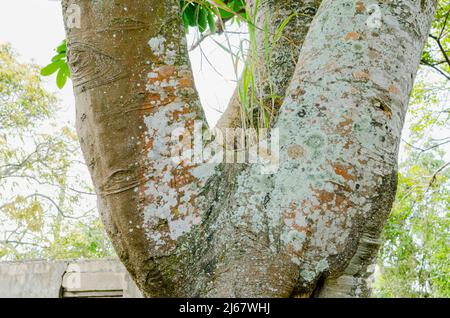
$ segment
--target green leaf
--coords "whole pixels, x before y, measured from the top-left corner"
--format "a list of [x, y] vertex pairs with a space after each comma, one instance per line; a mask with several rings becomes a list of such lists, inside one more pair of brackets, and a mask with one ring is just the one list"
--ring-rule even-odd
[[[243, 0], [235, 0], [233, 1], [233, 5], [232, 7], [235, 12], [239, 12], [241, 10], [245, 7], [245, 4]], [[229, 5], [230, 7], [232, 6], [230, 5]]]
[[187, 31], [188, 31], [190, 24], [189, 18], [188, 17], [186, 13], [187, 12], [183, 12], [182, 17], [183, 25], [186, 30]]
[[293, 17], [297, 16], [297, 14], [295, 13], [293, 13], [284, 20], [279, 27], [276, 32], [274, 39], [275, 42], [279, 40], [281, 38], [283, 30], [285, 29], [286, 25], [290, 22]]
[[227, 11], [226, 11], [223, 9], [219, 8], [220, 17], [223, 19], [228, 19], [233, 17], [234, 15], [234, 13]]
[[189, 22], [189, 26], [195, 27], [196, 25], [197, 27], [196, 12], [196, 8], [194, 5], [188, 4], [190, 5], [187, 5], [184, 11], [184, 13], [186, 16]]
[[61, 68], [61, 70], [62, 68], [64, 72], [68, 78], [71, 78], [71, 73], [67, 63], [64, 63]]
[[216, 22], [213, 13], [209, 11], [207, 17], [209, 29], [210, 29], [211, 33], [215, 33], [216, 31]]
[[60, 60], [57, 61], [52, 63], [48, 65], [41, 70], [41, 75], [44, 76], [49, 76], [56, 72], [64, 63], [64, 61]]
[[64, 52], [65, 53], [61, 53], [57, 55], [56, 55], [52, 58], [52, 62], [57, 62], [58, 60], [62, 60], [66, 58], [66, 53]]
[[59, 70], [56, 78], [56, 82], [59, 89], [62, 89], [65, 85], [67, 81], [67, 75], [65, 71], [64, 72], [64, 68], [60, 68], [60, 70]]
[[208, 24], [208, 20], [207, 15], [208, 17], [208, 12], [205, 8], [201, 7], [199, 10], [198, 19], [198, 23], [199, 31], [202, 33], [206, 31], [207, 29]]
[[57, 53], [61, 54], [62, 53], [66, 53], [67, 51], [67, 43], [65, 39], [56, 49]]

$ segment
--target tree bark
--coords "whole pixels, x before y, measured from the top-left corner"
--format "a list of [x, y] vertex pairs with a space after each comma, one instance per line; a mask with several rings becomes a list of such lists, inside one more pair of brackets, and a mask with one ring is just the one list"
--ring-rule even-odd
[[[304, 43], [301, 19], [289, 33], [298, 38], [298, 62], [283, 60], [285, 45], [280, 48], [269, 69], [261, 78], [269, 78], [274, 89], [285, 97], [271, 133], [280, 135], [280, 167], [276, 173], [262, 174], [259, 164], [226, 164], [174, 162], [170, 152], [174, 145], [171, 135], [174, 130], [184, 131], [178, 142], [193, 151], [189, 137], [194, 134], [196, 119], [206, 125], [192, 77], [177, 0], [101, 0], [95, 1], [65, 0], [62, 5], [65, 15], [69, 4], [79, 5], [82, 13], [80, 29], [66, 27], [77, 111], [77, 127], [83, 151], [93, 179], [103, 220], [119, 256], [145, 295], [151, 297], [184, 296], [211, 297], [368, 296], [368, 267], [373, 261], [379, 245], [379, 235], [395, 197], [398, 148], [409, 96], [436, 5], [433, 0], [360, 1], [340, 0], [324, 0], [313, 20]], [[307, 1], [282, 1], [300, 12]], [[284, 15], [281, 11], [272, 15], [277, 22]], [[264, 4], [269, 8], [274, 2], [268, 1]]]

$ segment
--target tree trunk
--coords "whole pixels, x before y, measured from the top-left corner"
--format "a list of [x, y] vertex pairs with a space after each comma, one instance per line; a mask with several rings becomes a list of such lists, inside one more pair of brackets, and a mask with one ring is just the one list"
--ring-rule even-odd
[[[207, 127], [192, 78], [178, 0], [65, 0], [62, 7], [66, 17], [68, 5], [77, 4], [81, 11], [80, 29], [66, 27], [77, 112], [77, 127], [83, 151], [93, 179], [103, 220], [119, 256], [145, 295], [151, 297], [211, 297], [368, 296], [368, 266], [372, 264], [379, 245], [379, 235], [395, 197], [398, 148], [409, 96], [435, 9], [435, 0], [358, 1], [342, 0], [323, 0], [317, 13], [295, 20], [286, 32], [295, 39], [294, 46], [280, 45], [267, 71], [261, 72], [260, 87], [269, 80], [273, 89], [284, 98], [271, 132], [272, 138], [279, 134], [279, 170], [263, 175], [259, 164], [220, 164], [173, 160], [173, 147], [183, 145], [185, 150], [195, 151], [189, 137]], [[263, 1], [263, 12], [271, 12], [267, 19], [271, 31], [292, 11], [303, 14], [305, 7], [317, 6], [319, 1]], [[170, 137], [175, 129], [183, 133], [177, 141]], [[297, 63], [284, 59], [288, 54], [298, 59]], [[200, 121], [204, 127], [196, 127], [195, 121]], [[316, 14], [309, 28], [310, 17]]]

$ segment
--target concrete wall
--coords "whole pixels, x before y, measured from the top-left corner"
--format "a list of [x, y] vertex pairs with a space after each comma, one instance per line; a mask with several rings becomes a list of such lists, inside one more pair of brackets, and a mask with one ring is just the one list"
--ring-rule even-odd
[[111, 297], [142, 298], [141, 294], [127, 272], [123, 265], [117, 259], [103, 259], [101, 260], [47, 261], [33, 261], [0, 263], [0, 298], [49, 298], [72, 297]]

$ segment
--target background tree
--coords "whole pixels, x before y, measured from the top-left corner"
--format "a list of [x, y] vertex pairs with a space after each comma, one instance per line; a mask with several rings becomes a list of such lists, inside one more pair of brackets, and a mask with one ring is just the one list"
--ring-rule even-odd
[[397, 200], [384, 232], [385, 243], [380, 253], [379, 265], [381, 273], [375, 284], [376, 296], [389, 297], [450, 297], [450, 286], [448, 281], [450, 266], [450, 252], [448, 243], [450, 239], [449, 227], [450, 223], [449, 206], [449, 173], [442, 168], [445, 164], [443, 157], [443, 152], [434, 149], [424, 153], [413, 150], [407, 151], [410, 155], [407, 160], [403, 163], [400, 176]]
[[450, 142], [448, 120], [449, 122], [450, 61], [448, 57], [450, 52], [450, 1], [441, 1], [422, 59], [423, 67], [412, 95], [407, 135], [405, 142], [405, 153], [401, 167], [397, 199], [391, 216], [387, 224], [384, 234], [385, 243], [380, 252], [379, 264], [381, 275], [376, 284], [376, 295], [387, 297], [448, 297], [450, 293], [449, 277], [450, 265], [450, 240], [449, 223], [450, 219], [449, 190], [449, 169], [448, 146]]
[[103, 228], [97, 219], [94, 208], [90, 206], [86, 196], [92, 196], [92, 190], [81, 176], [73, 176], [73, 170], [80, 170], [78, 139], [69, 127], [55, 121], [57, 102], [55, 96], [43, 89], [38, 66], [19, 62], [15, 53], [9, 45], [0, 44], [0, 230], [0, 259], [7, 260], [30, 258], [62, 258], [99, 257], [111, 254], [110, 244], [103, 233]]

